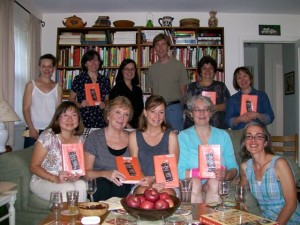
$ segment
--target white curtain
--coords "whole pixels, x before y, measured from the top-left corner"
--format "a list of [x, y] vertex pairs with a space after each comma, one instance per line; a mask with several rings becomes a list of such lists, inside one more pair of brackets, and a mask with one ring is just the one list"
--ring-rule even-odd
[[[12, 106], [14, 106], [14, 81], [15, 77], [14, 64], [14, 33], [13, 29], [14, 9], [14, 0], [1, 0], [0, 3], [0, 56], [1, 54], [0, 61], [0, 80], [1, 84], [0, 95], [0, 99], [5, 99]], [[12, 145], [14, 141], [14, 123], [10, 123], [6, 124], [9, 132], [9, 139], [8, 144]]]

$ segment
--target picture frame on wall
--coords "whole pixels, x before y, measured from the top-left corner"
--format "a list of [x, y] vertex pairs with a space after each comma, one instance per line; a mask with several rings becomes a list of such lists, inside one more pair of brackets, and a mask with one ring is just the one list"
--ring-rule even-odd
[[275, 35], [280, 36], [281, 34], [281, 30], [280, 25], [259, 25], [259, 35]]
[[284, 76], [284, 85], [285, 95], [287, 95], [294, 94], [295, 92], [295, 82], [294, 71], [292, 72], [286, 73]]

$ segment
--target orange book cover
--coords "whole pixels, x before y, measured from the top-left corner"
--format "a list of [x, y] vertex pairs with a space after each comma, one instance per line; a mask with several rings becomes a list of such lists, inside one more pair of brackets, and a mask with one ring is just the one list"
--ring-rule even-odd
[[210, 98], [213, 104], [216, 105], [216, 99], [217, 95], [215, 91], [202, 91], [202, 96], [204, 96]]
[[125, 175], [126, 179], [125, 181], [120, 181], [123, 183], [127, 183], [134, 184], [139, 182], [142, 178], [143, 177], [139, 162], [137, 157], [126, 157], [118, 156], [114, 159], [116, 159], [116, 163], [117, 169], [118, 171]]
[[154, 156], [154, 165], [156, 181], [158, 183], [165, 183], [165, 187], [167, 188], [171, 188], [178, 187], [179, 185], [179, 181], [177, 167], [177, 163], [176, 158], [174, 154], [168, 154], [166, 155], [158, 155]]
[[224, 211], [206, 214], [200, 215], [199, 221], [203, 224], [208, 225], [223, 225], [250, 224], [255, 224], [274, 225], [278, 225], [278, 222], [272, 221], [268, 219], [255, 215], [239, 210], [235, 209], [229, 209]]
[[99, 104], [101, 101], [101, 97], [99, 83], [87, 83], [89, 84], [85, 84], [85, 89], [86, 99], [88, 102], [90, 106], [92, 106], [99, 105]]
[[241, 103], [240, 111], [240, 115], [242, 115], [248, 112], [257, 112], [257, 106], [258, 96], [256, 95], [250, 95], [242, 94]]
[[216, 169], [220, 169], [221, 167], [221, 149], [220, 145], [199, 145], [198, 149], [199, 155], [199, 177], [204, 179], [211, 178], [215, 178], [215, 175], [214, 170]]
[[78, 143], [74, 144], [62, 144], [62, 146], [63, 170], [73, 174], [78, 174], [82, 176], [85, 175], [84, 153], [83, 148], [83, 144], [81, 143]]

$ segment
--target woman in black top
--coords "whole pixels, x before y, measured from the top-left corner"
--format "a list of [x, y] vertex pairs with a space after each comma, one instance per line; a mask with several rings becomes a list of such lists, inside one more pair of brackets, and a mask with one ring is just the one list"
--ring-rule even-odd
[[141, 88], [138, 86], [139, 82], [139, 78], [138, 76], [136, 63], [134, 60], [130, 59], [124, 59], [120, 65], [116, 79], [116, 84], [112, 89], [110, 93], [109, 98], [110, 100], [113, 99], [118, 96], [123, 96], [127, 97], [130, 101], [132, 105], [134, 113], [131, 121], [127, 126], [127, 128], [137, 128], [138, 124], [138, 119], [144, 108], [143, 100], [143, 96]]

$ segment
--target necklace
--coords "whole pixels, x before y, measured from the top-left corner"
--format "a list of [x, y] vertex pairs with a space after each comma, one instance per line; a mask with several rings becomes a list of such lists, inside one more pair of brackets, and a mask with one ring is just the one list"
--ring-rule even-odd
[[271, 162], [272, 158], [266, 162], [261, 166], [259, 167], [261, 168], [259, 168], [256, 166], [260, 164], [256, 163], [255, 164], [257, 169], [260, 170], [264, 168], [265, 166]]
[[148, 129], [145, 133], [147, 135], [151, 137], [155, 137], [162, 133], [161, 131], [155, 133], [151, 133]]

